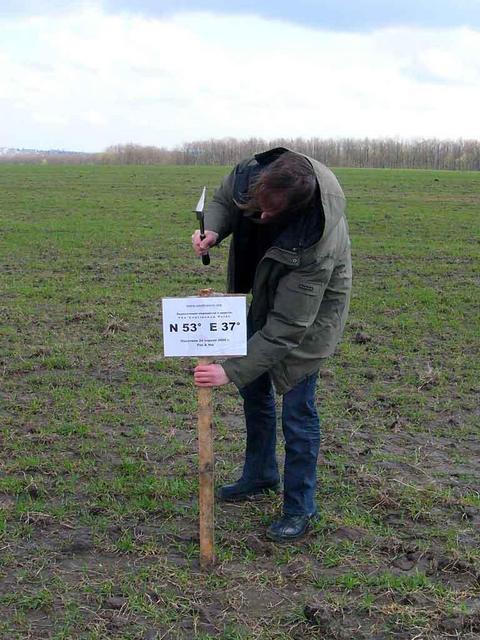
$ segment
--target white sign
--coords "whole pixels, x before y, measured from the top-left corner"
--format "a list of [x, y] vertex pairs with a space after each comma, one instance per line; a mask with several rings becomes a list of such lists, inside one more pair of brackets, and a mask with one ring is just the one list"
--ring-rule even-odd
[[166, 298], [162, 299], [163, 319], [164, 356], [241, 356], [247, 354], [246, 303], [246, 296], [227, 296], [198, 297], [180, 298]]

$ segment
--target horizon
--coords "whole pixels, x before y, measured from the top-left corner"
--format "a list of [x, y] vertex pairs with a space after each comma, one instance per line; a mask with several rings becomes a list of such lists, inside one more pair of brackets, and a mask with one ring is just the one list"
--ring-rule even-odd
[[[211, 138], [203, 140], [191, 140], [169, 147], [163, 147], [151, 144], [141, 144], [134, 142], [118, 142], [98, 151], [84, 151], [76, 149], [58, 148], [13, 147], [0, 146], [0, 154], [6, 151], [12, 151], [42, 153], [51, 153], [55, 152], [63, 154], [69, 154], [99, 155], [109, 152], [109, 150], [116, 147], [121, 148], [132, 147], [140, 149], [152, 148], [161, 151], [169, 152], [182, 151], [187, 145], [194, 144], [217, 143], [225, 142], [230, 140], [242, 144], [249, 142], [250, 138], [245, 138], [224, 137], [222, 138]], [[352, 137], [340, 137], [318, 138], [313, 136], [309, 138], [304, 138], [300, 137], [296, 139], [300, 142], [306, 142], [313, 139], [320, 143], [330, 141], [339, 142], [343, 142], [347, 140], [359, 143], [368, 141], [373, 143], [382, 142], [395, 142], [406, 146], [418, 144], [433, 143], [480, 143], [480, 138], [425, 138], [419, 137], [415, 138], [381, 137], [375, 138], [366, 136]], [[267, 145], [274, 144], [277, 140], [263, 140], [258, 138], [259, 141]]]

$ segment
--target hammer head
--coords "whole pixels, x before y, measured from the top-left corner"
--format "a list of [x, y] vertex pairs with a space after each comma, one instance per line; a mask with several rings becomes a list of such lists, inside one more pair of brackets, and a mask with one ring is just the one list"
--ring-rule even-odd
[[198, 220], [201, 221], [203, 220], [203, 216], [205, 204], [206, 196], [206, 187], [204, 186], [199, 200], [196, 206], [195, 211]]
[[[200, 230], [200, 237], [201, 239], [205, 238], [204, 219], [204, 211], [206, 196], [206, 187], [204, 186], [199, 200], [195, 209], [196, 216], [199, 222]], [[210, 264], [210, 257], [208, 253], [202, 255], [202, 262], [205, 266]]]

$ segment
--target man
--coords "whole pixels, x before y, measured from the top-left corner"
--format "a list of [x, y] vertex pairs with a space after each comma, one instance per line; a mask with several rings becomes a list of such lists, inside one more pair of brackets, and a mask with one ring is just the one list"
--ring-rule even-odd
[[238, 388], [243, 399], [247, 434], [245, 460], [241, 478], [237, 482], [219, 488], [219, 498], [225, 501], [240, 501], [278, 489], [280, 478], [276, 458], [276, 420], [273, 388], [282, 396], [282, 426], [285, 439], [284, 492], [283, 516], [267, 528], [267, 537], [276, 541], [289, 541], [303, 537], [317, 513], [315, 502], [316, 470], [320, 438], [319, 420], [315, 406], [315, 386], [319, 369], [325, 358], [333, 353], [343, 331], [348, 311], [352, 277], [350, 247], [343, 192], [332, 172], [316, 160], [283, 148], [274, 148], [242, 162], [225, 178], [208, 206], [205, 216], [205, 239], [201, 239], [198, 229], [192, 236], [193, 249], [200, 256], [232, 233], [228, 269], [228, 291], [234, 293], [253, 293], [248, 317], [249, 337], [246, 357], [229, 358], [222, 364], [200, 365], [195, 368], [194, 378], [196, 386], [217, 386], [233, 382]]

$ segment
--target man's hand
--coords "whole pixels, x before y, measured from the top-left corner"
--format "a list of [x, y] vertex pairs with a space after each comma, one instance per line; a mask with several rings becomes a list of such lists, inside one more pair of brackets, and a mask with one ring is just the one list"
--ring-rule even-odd
[[211, 364], [207, 365], [199, 365], [194, 368], [194, 381], [197, 387], [209, 387], [220, 386], [229, 383], [230, 381], [222, 366], [217, 364]]
[[205, 237], [202, 241], [200, 238], [200, 230], [196, 230], [192, 236], [192, 245], [196, 255], [200, 256], [206, 254], [210, 248], [216, 244], [218, 237], [218, 233], [209, 230], [205, 230]]

